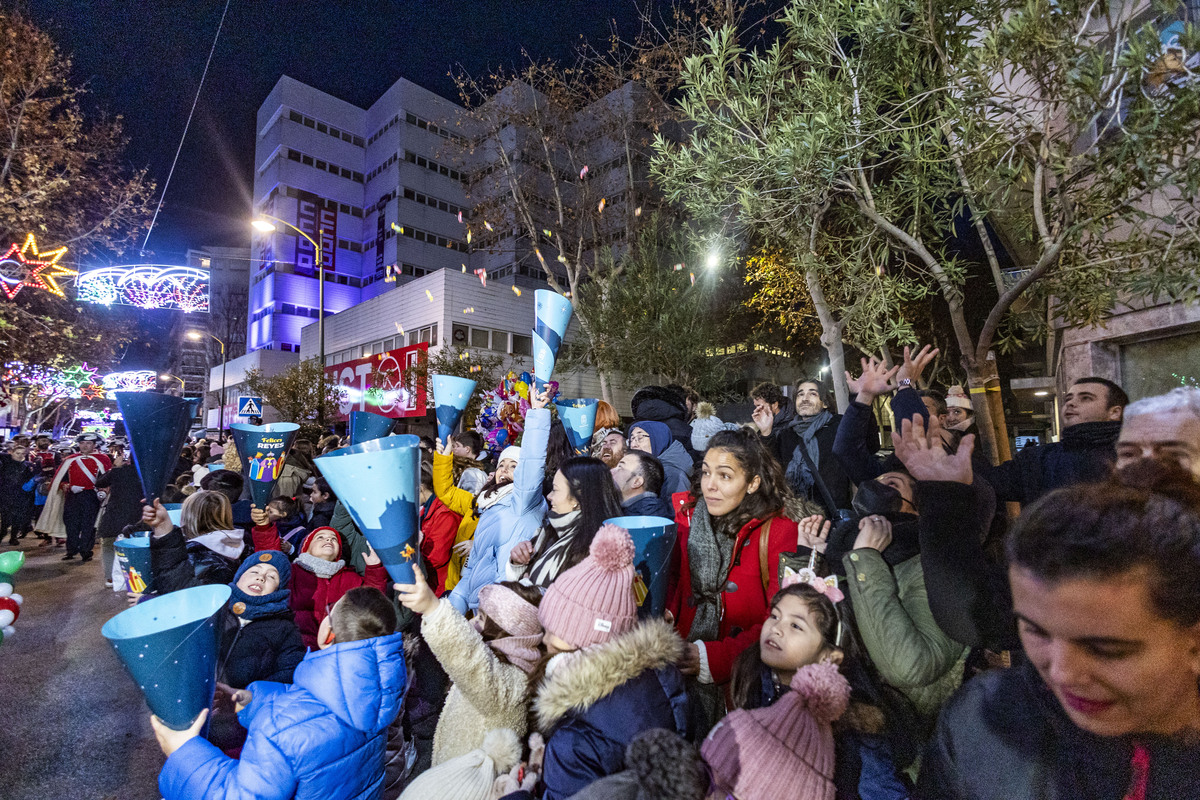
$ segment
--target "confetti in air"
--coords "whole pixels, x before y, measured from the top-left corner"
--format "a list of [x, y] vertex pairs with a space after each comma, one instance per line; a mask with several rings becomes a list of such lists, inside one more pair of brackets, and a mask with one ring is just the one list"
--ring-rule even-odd
[[522, 293], [519, 287], [515, 286], [511, 286], [512, 290], [514, 294], [520, 297]]
[[676, 271], [680, 271], [684, 268], [684, 264], [682, 263], [678, 263], [673, 266], [673, 270]]
[[469, 352], [464, 350], [459, 356], [460, 360], [466, 360], [469, 356]]
[[640, 206], [636, 208], [634, 213], [635, 217], [640, 217], [642, 212], [642, 206], [641, 208]]
[[469, 370], [472, 374], [473, 373], [481, 371], [482, 367], [481, 365], [472, 365]]
[[589, 173], [589, 168], [586, 164], [580, 171], [580, 178], [581, 180]]
[[405, 332], [403, 328], [400, 324], [401, 323], [396, 322], [395, 325], [399, 334], [403, 336]]
[[552, 238], [552, 232], [548, 229], [543, 229], [542, 233], [543, 232], [547, 238]]
[[430, 290], [426, 289], [425, 293], [427, 297], [430, 302], [434, 302], [434, 298]]
[[560, 253], [557, 257], [557, 259], [560, 263], [567, 264], [568, 262], [565, 256], [564, 256]]
[[461, 271], [465, 274], [467, 272], [467, 268], [464, 262], [461, 267]]
[[480, 279], [482, 286], [486, 288], [487, 282], [487, 275], [486, 270], [482, 269], [478, 269], [473, 273]]
[[485, 220], [484, 224], [486, 229], [490, 232], [494, 230], [494, 229], [490, 222], [489, 222]]
[[606, 206], [606, 198], [601, 198], [598, 205], [598, 213], [603, 213]]
[[696, 278], [694, 273], [689, 273], [691, 284], [692, 285], [694, 286]]
[[468, 228], [466, 236], [466, 240], [467, 244], [470, 244], [472, 239], [472, 233], [470, 229]]
[[474, 313], [475, 310], [474, 307], [468, 307], [463, 309], [463, 313], [466, 314]]
[[463, 223], [463, 215], [462, 211], [458, 211], [457, 219], [459, 223]]

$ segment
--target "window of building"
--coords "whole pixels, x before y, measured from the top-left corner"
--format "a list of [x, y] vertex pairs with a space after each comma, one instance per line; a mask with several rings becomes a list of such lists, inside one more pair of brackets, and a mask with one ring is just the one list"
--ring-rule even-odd
[[512, 354], [522, 356], [532, 356], [532, 337], [514, 333], [512, 336]]
[[489, 349], [489, 331], [485, 329], [476, 329], [472, 328], [470, 341], [471, 347], [479, 349]]
[[319, 122], [315, 125], [317, 130], [322, 133], [329, 133], [328, 126], [323, 123]]
[[509, 336], [508, 332], [504, 331], [493, 330], [491, 333], [491, 349], [499, 352], [508, 353], [508, 340]]

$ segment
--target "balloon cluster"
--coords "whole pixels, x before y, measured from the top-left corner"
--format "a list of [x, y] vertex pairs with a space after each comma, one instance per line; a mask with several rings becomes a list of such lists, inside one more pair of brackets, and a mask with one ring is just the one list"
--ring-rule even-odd
[[19, 551], [10, 551], [0, 555], [0, 642], [16, 633], [13, 624], [19, 617], [23, 600], [22, 596], [13, 592], [14, 584], [14, 575], [21, 567], [25, 561], [24, 553]]
[[[499, 454], [505, 447], [516, 443], [524, 428], [524, 420], [529, 408], [529, 391], [534, 379], [528, 371], [518, 375], [510, 371], [495, 389], [484, 391], [481, 396], [481, 408], [473, 428], [483, 437], [488, 453]], [[558, 392], [558, 382], [550, 381], [547, 385], [552, 397]]]

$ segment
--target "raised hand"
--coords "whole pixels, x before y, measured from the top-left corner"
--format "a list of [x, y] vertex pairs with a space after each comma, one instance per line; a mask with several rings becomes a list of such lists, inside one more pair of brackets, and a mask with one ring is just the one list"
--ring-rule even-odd
[[813, 515], [800, 520], [798, 527], [798, 546], [807, 547], [819, 553], [824, 553], [827, 543], [828, 536], [831, 530], [832, 524], [821, 515]]
[[861, 358], [862, 374], [855, 380], [848, 371], [845, 373], [848, 389], [856, 394], [856, 401], [869, 406], [875, 398], [896, 388], [895, 377], [900, 369], [899, 365], [887, 369], [885, 362], [872, 358]]
[[414, 584], [393, 584], [400, 603], [413, 612], [424, 615], [435, 610], [439, 602], [437, 597], [427, 583], [420, 569], [414, 571]]
[[142, 511], [142, 523], [151, 528], [154, 536], [160, 538], [171, 532], [174, 527], [168, 513], [159, 500], [155, 499], [153, 506], [144, 505]]
[[548, 387], [544, 390], [539, 391], [536, 387], [530, 385], [529, 390], [530, 404], [531, 408], [538, 409], [545, 408], [549, 404], [550, 392]]
[[926, 367], [936, 358], [940, 351], [937, 347], [933, 349], [930, 345], [926, 345], [914, 354], [909, 346], [905, 346], [903, 354], [903, 360], [897, 376], [898, 381], [908, 380], [912, 382], [913, 388], [917, 388], [922, 374]]
[[883, 552], [892, 541], [892, 526], [890, 521], [885, 517], [877, 515], [870, 515], [859, 520], [859, 530], [853, 546], [854, 549], [873, 549]]
[[964, 435], [953, 455], [946, 452], [940, 435], [926, 433], [924, 419], [916, 414], [912, 420], [902, 420], [899, 433], [893, 437], [895, 455], [905, 466], [910, 475], [918, 481], [939, 481], [971, 484], [973, 480], [971, 457], [975, 438], [973, 434]]

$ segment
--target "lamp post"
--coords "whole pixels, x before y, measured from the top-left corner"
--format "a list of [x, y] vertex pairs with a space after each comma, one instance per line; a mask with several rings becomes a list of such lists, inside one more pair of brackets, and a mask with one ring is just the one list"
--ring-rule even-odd
[[159, 379], [167, 381], [172, 380], [177, 380], [180, 384], [180, 396], [185, 397], [186, 385], [184, 379], [174, 374], [164, 372], [159, 375]]
[[[324, 266], [322, 256], [322, 247], [300, 228], [272, 215], [260, 213], [258, 218], [252, 222], [253, 227], [260, 232], [269, 233], [277, 230], [273, 222], [281, 224], [293, 230], [309, 242], [314, 248], [315, 260], [318, 271], [319, 293], [318, 340], [320, 376], [320, 397], [318, 405], [318, 423], [324, 432], [325, 373], [324, 298]], [[323, 238], [323, 229], [318, 229], [318, 238]]]
[[220, 396], [220, 415], [218, 427], [219, 432], [224, 430], [224, 412], [226, 396], [226, 364], [227, 364], [225, 343], [218, 337], [210, 333], [197, 330], [192, 330], [187, 332], [187, 337], [194, 341], [199, 341], [206, 335], [215, 340], [220, 345], [220, 349], [222, 360], [222, 382]]

